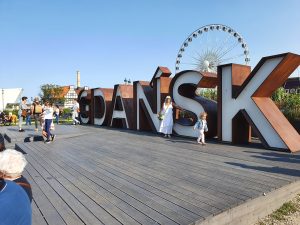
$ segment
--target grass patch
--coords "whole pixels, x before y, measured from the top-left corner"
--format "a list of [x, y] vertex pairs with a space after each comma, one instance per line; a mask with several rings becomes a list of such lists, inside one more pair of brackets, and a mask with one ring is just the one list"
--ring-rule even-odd
[[297, 210], [297, 205], [294, 203], [290, 201], [286, 203], [285, 203], [278, 209], [273, 213], [271, 214], [271, 218], [275, 219], [276, 220], [281, 221], [285, 219], [284, 217], [288, 215], [296, 212]]

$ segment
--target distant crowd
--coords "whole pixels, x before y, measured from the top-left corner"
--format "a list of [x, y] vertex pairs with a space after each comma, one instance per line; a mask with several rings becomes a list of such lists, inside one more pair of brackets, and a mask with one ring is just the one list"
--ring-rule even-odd
[[[18, 114], [19, 118], [19, 132], [24, 132], [24, 128], [22, 130], [23, 120], [26, 119], [26, 124], [31, 124], [31, 119], [27, 118], [33, 118], [35, 123], [35, 131], [38, 131], [38, 127], [41, 126], [42, 135], [46, 138], [45, 143], [47, 144], [54, 140], [56, 136], [51, 131], [55, 129], [54, 122], [59, 125], [59, 118], [60, 110], [58, 105], [53, 106], [53, 104], [46, 100], [43, 105], [41, 103], [38, 97], [35, 97], [32, 105], [28, 108], [27, 102], [27, 98], [28, 97], [24, 96], [20, 105]], [[80, 109], [79, 104], [76, 99], [74, 99], [72, 109], [72, 115], [73, 125], [80, 124], [80, 122], [78, 119]], [[55, 117], [55, 121], [53, 120]]]
[[[35, 97], [32, 104], [28, 105], [26, 96], [23, 96], [20, 104], [19, 109], [16, 115], [11, 112], [5, 114], [4, 112], [0, 112], [0, 124], [6, 125], [17, 124], [18, 121], [19, 132], [24, 132], [23, 125], [24, 120], [26, 125], [31, 125], [33, 119], [34, 121], [35, 131], [38, 132], [40, 128], [43, 135], [46, 139], [45, 143], [49, 143], [55, 139], [55, 135], [50, 132], [55, 129], [54, 124], [59, 124], [60, 116], [62, 112], [59, 105], [54, 105], [48, 101], [46, 101], [42, 104], [39, 97]], [[80, 108], [79, 104], [75, 98], [73, 101], [73, 106], [70, 108], [72, 117], [72, 123], [75, 125], [80, 124], [79, 114], [80, 112]]]
[[[26, 225], [31, 225], [32, 221], [32, 211], [31, 204], [33, 197], [31, 186], [27, 179], [23, 176], [23, 172], [27, 163], [25, 156], [21, 152], [11, 149], [5, 149], [5, 145], [0, 145], [0, 221], [0, 225], [11, 225], [15, 224]], [[46, 100], [42, 106], [37, 96], [30, 107], [26, 104], [28, 98], [24, 96], [20, 105], [18, 113], [19, 125], [19, 132], [24, 132], [24, 129], [22, 128], [23, 120], [26, 120], [29, 115], [35, 120], [35, 131], [38, 131], [40, 125], [43, 136], [46, 138], [45, 143], [49, 143], [55, 139], [55, 135], [50, 132], [54, 129], [53, 117], [57, 125], [59, 121], [59, 109], [58, 105], [54, 106]], [[73, 102], [72, 113], [73, 125], [80, 124], [78, 119], [79, 113], [79, 104], [75, 98]]]

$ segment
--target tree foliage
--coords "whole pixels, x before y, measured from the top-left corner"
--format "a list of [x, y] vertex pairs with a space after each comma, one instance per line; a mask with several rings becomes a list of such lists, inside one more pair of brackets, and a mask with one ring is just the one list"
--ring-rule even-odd
[[63, 87], [59, 86], [60, 85], [50, 84], [44, 84], [40, 86], [41, 92], [40, 91], [40, 96], [43, 102], [48, 101], [49, 103], [56, 104], [63, 104], [65, 100], [63, 93]]
[[217, 89], [209, 88], [208, 89], [204, 88], [201, 91], [200, 96], [201, 96], [208, 99], [212, 100], [217, 101]]
[[292, 94], [288, 93], [285, 92], [284, 88], [279, 88], [273, 93], [272, 98], [274, 102], [275, 102], [286, 117], [290, 120], [300, 120], [300, 95], [296, 93]]

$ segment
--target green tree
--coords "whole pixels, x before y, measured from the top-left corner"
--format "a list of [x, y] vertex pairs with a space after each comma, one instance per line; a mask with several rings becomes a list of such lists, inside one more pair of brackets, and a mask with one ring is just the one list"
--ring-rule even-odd
[[284, 88], [281, 87], [274, 92], [272, 96], [272, 99], [283, 113], [288, 119], [292, 121], [295, 120], [299, 120], [300, 118], [300, 95], [298, 94], [294, 94], [286, 93], [284, 89]]
[[284, 88], [282, 87], [279, 88], [273, 93], [271, 99], [272, 97], [272, 100], [276, 103], [279, 108], [282, 108], [284, 104], [284, 103], [288, 97], [289, 94], [286, 93]]
[[40, 96], [43, 101], [43, 102], [47, 101], [53, 104], [63, 104], [65, 100], [63, 93], [63, 89], [61, 86], [53, 84], [43, 84], [45, 85], [41, 85], [40, 88], [41, 89]]
[[203, 89], [201, 92], [200, 96], [201, 96], [208, 99], [212, 100], [217, 101], [217, 89], [209, 88], [207, 89]]

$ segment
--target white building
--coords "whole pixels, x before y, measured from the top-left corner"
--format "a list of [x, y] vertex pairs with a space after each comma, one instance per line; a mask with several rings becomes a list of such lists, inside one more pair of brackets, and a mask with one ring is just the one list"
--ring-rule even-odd
[[64, 108], [69, 108], [73, 106], [73, 99], [77, 99], [78, 98], [78, 94], [77, 94], [75, 89], [73, 85], [69, 85], [71, 86], [62, 86], [63, 89], [62, 96], [64, 96], [65, 100], [64, 104]]
[[11, 88], [9, 89], [0, 89], [0, 111], [3, 111], [5, 109], [7, 104], [13, 104], [20, 103], [23, 91], [23, 89], [21, 88]]

